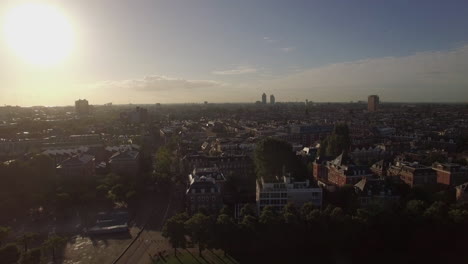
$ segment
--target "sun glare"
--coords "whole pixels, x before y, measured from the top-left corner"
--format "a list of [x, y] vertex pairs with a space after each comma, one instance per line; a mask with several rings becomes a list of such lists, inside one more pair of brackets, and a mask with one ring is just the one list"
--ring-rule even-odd
[[50, 66], [58, 63], [64, 60], [66, 56], [70, 54], [73, 44], [73, 34], [71, 25], [65, 16], [57, 9], [50, 6], [39, 4], [25, 4], [11, 9], [6, 15], [4, 25], [4, 29], [5, 37], [9, 47], [14, 51], [16, 55], [29, 63], [40, 66]]

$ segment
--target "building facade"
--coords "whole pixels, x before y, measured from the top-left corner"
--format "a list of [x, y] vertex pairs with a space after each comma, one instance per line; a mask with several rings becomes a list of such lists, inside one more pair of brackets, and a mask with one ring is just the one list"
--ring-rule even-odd
[[335, 159], [331, 161], [327, 162], [328, 176], [328, 182], [339, 187], [349, 184], [353, 185], [357, 183], [364, 178], [368, 178], [369, 179], [373, 178], [373, 174], [367, 166], [360, 166], [345, 162], [344, 163], [343, 157], [343, 153]]
[[355, 191], [358, 197], [359, 205], [365, 207], [372, 204], [386, 204], [393, 203], [399, 200], [400, 196], [401, 195], [397, 194], [395, 189], [391, 187], [391, 185], [386, 183], [386, 181], [381, 179], [374, 179], [370, 180], [364, 177], [361, 181], [354, 185]]
[[222, 204], [221, 187], [217, 184], [215, 179], [209, 176], [208, 177], [204, 176], [199, 177], [195, 176], [190, 178], [190, 182], [186, 192], [186, 203], [188, 212], [191, 214], [198, 212], [201, 209], [205, 210], [210, 213], [216, 213], [221, 208]]
[[264, 92], [262, 95], [262, 104], [266, 104], [267, 102], [267, 96]]
[[139, 171], [140, 160], [139, 159], [139, 152], [132, 150], [126, 150], [128, 151], [117, 152], [110, 157], [109, 162], [111, 172], [121, 175], [125, 175], [136, 176]]
[[95, 161], [94, 156], [86, 154], [82, 154], [80, 155], [76, 155], [67, 159], [63, 161], [56, 167], [57, 173], [59, 175], [62, 177], [81, 178], [86, 178], [91, 177], [95, 175]]
[[85, 99], [80, 99], [76, 101], [75, 102], [75, 110], [77, 114], [78, 115], [82, 116], [89, 115], [90, 111], [90, 109], [88, 101]]
[[437, 175], [435, 171], [430, 167], [424, 166], [419, 164], [415, 162], [411, 163], [407, 162], [398, 162], [394, 165], [390, 166], [388, 172], [388, 176], [398, 178], [400, 179], [411, 187], [419, 185], [429, 185], [437, 183]]
[[455, 186], [460, 185], [468, 181], [468, 168], [460, 166], [460, 165], [452, 163], [439, 163], [437, 162], [432, 165], [432, 169], [436, 172], [437, 178], [437, 183], [450, 186]]
[[376, 95], [370, 95], [368, 98], [368, 111], [371, 112], [376, 112], [378, 109], [379, 101], [379, 97]]
[[300, 181], [294, 181], [291, 177], [283, 176], [282, 180], [270, 182], [266, 182], [262, 179], [257, 181], [256, 200], [258, 212], [260, 212], [265, 206], [270, 206], [279, 211], [280, 210], [289, 203], [293, 204], [297, 207], [301, 207], [304, 203], [310, 202], [318, 207], [322, 207], [322, 189], [317, 187], [315, 188], [310, 186], [309, 180], [298, 182]]

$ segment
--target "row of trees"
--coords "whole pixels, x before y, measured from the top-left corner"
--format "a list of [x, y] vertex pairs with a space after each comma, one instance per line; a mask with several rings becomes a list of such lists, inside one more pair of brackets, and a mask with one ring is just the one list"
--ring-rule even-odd
[[34, 243], [38, 244], [40, 237], [38, 233], [25, 233], [16, 239], [15, 243], [10, 243], [3, 245], [1, 243], [9, 237], [11, 230], [9, 227], [0, 226], [0, 259], [0, 263], [11, 264], [11, 263], [30, 264], [36, 264], [51, 258], [54, 263], [57, 261], [57, 250], [66, 244], [67, 239], [56, 235], [49, 236], [47, 239], [43, 240], [39, 247], [30, 248], [30, 245]]
[[55, 208], [57, 212], [61, 212], [66, 213], [67, 210], [88, 205], [89, 203], [97, 201], [119, 203], [126, 203], [135, 198], [138, 193], [145, 188], [146, 184], [150, 179], [150, 172], [139, 173], [136, 177], [133, 175], [118, 175], [113, 173], [106, 175], [98, 175], [94, 177], [83, 178], [61, 177], [56, 174], [54, 161], [46, 155], [38, 154], [24, 160], [19, 159], [4, 163], [0, 163], [0, 210], [10, 214], [1, 214], [0, 220], [7, 220], [12, 217], [22, 215], [28, 210], [32, 208], [47, 207], [47, 209]]
[[271, 207], [266, 207], [257, 218], [254, 208], [247, 206], [242, 209], [240, 219], [234, 219], [230, 211], [224, 207], [218, 215], [207, 215], [201, 212], [190, 217], [184, 213], [173, 216], [166, 222], [163, 233], [174, 247], [175, 253], [177, 248], [184, 248], [191, 244], [197, 244], [201, 255], [203, 250], [213, 248], [222, 249], [242, 262], [253, 263], [303, 263], [305, 258], [318, 263], [376, 263], [438, 263], [456, 261], [463, 263], [468, 260], [463, 248], [465, 238], [468, 233], [468, 206], [464, 204], [448, 205], [439, 201], [429, 204], [420, 200], [412, 200], [403, 205], [391, 207], [375, 204], [366, 209], [362, 208], [347, 214], [342, 208], [331, 205], [322, 210], [309, 203], [298, 209], [291, 203], [278, 213]]
[[[0, 210], [11, 214], [24, 209], [40, 205], [45, 201], [52, 199], [51, 194], [53, 194], [57, 185], [56, 180], [55, 169], [53, 161], [48, 157], [44, 155], [37, 155], [25, 160], [16, 160], [4, 163], [0, 163]], [[2, 215], [7, 216], [7, 213]]]

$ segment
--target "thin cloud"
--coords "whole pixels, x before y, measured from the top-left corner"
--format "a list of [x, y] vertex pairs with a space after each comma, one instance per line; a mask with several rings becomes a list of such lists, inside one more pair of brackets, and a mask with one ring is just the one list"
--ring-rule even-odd
[[284, 96], [308, 96], [313, 95], [317, 101], [346, 101], [364, 98], [369, 94], [377, 93], [387, 100], [400, 101], [457, 101], [468, 98], [468, 44], [454, 50], [444, 51], [424, 52], [402, 57], [391, 57], [373, 58], [349, 62], [338, 63], [304, 70], [271, 80], [266, 80], [258, 85], [281, 91], [283, 91]]
[[269, 37], [263, 37], [263, 41], [264, 40], [269, 43], [277, 42], [278, 41]]
[[164, 76], [155, 75], [151, 75], [138, 79], [134, 79], [115, 81], [106, 81], [95, 84], [94, 87], [103, 88], [125, 89], [129, 90], [146, 91], [155, 91], [178, 90], [184, 90], [205, 88], [220, 87], [224, 85], [224, 83], [212, 80], [192, 80], [176, 78], [172, 78]]
[[291, 52], [295, 50], [295, 47], [289, 46], [291, 47], [287, 47], [281, 48], [282, 51], [286, 53]]
[[256, 68], [250, 67], [242, 66], [234, 69], [224, 70], [213, 71], [212, 74], [221, 75], [234, 75], [249, 74], [254, 73], [258, 71]]

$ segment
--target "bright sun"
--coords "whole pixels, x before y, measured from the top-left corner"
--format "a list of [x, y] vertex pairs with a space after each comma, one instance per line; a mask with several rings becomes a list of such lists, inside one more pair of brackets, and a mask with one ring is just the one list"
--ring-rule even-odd
[[4, 31], [7, 43], [10, 47], [19, 57], [32, 64], [39, 66], [50, 66], [61, 62], [71, 51], [73, 44], [73, 33], [72, 28], [66, 17], [57, 9], [50, 6], [39, 4], [25, 4], [11, 9], [6, 15], [6, 19], [4, 23]]

